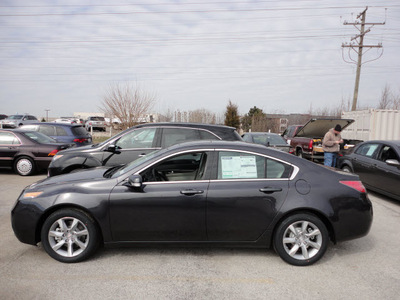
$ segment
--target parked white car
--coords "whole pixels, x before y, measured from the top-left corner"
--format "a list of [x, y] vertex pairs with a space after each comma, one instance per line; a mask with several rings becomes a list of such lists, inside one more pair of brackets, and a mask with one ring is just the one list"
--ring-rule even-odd
[[53, 121], [57, 123], [74, 124], [80, 124], [80, 122], [78, 118], [72, 117], [62, 117], [60, 118], [59, 118]]

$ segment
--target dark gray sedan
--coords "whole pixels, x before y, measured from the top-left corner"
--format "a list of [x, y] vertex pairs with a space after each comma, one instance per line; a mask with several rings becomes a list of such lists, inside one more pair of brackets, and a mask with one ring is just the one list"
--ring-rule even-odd
[[243, 140], [247, 142], [258, 144], [284, 151], [285, 152], [294, 153], [294, 150], [281, 135], [273, 133], [263, 132], [249, 132], [242, 135]]
[[101, 243], [107, 246], [170, 245], [188, 245], [242, 247], [274, 247], [283, 260], [291, 264], [303, 266], [313, 264], [323, 256], [330, 241], [337, 242], [362, 237], [368, 233], [372, 222], [372, 205], [357, 175], [332, 170], [283, 152], [244, 142], [200, 141], [176, 145], [147, 155], [123, 166], [101, 167], [48, 178], [25, 188], [12, 210], [12, 226], [16, 235], [21, 242], [35, 245], [41, 241], [44, 249], [51, 257], [62, 262], [79, 262], [91, 256]]
[[339, 158], [338, 166], [345, 171], [357, 173], [365, 186], [369, 189], [393, 198], [400, 200], [400, 141], [386, 141], [376, 140], [374, 141], [369, 141], [358, 144], [351, 152]]

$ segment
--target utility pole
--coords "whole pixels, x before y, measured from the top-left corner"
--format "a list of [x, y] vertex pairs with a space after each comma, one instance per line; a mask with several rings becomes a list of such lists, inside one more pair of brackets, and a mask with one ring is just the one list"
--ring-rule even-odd
[[[353, 23], [346, 22], [345, 20], [344, 25], [352, 25], [359, 30], [359, 34], [351, 38], [351, 43], [349, 44], [346, 43], [342, 44], [342, 49], [349, 48], [348, 58], [349, 56], [350, 61], [346, 61], [343, 54], [344, 62], [353, 63], [357, 65], [357, 69], [356, 76], [352, 107], [351, 111], [355, 111], [357, 107], [358, 92], [359, 88], [361, 70], [363, 50], [365, 48], [369, 48], [366, 52], [373, 48], [382, 48], [382, 44], [374, 45], [364, 45], [364, 36], [369, 32], [374, 25], [384, 25], [386, 22], [380, 23], [366, 23], [366, 14], [368, 7], [366, 7], [364, 11], [359, 14], [356, 19], [361, 19], [361, 23], [359, 20]], [[352, 50], [356, 53], [358, 57], [357, 62], [351, 58], [350, 50]], [[365, 31], [365, 25], [370, 25], [372, 26]], [[381, 53], [375, 60], [381, 57], [383, 53], [383, 50]], [[360, 28], [356, 27], [360, 25]]]

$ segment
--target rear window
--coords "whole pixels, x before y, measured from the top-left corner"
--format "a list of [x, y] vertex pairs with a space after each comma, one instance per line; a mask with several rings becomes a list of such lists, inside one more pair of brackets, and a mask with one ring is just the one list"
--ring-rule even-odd
[[91, 117], [90, 120], [97, 121], [105, 121], [105, 118], [103, 117]]
[[29, 138], [30, 139], [42, 144], [46, 144], [55, 143], [57, 142], [53, 139], [39, 132], [24, 132], [23, 134]]
[[75, 126], [77, 127], [72, 127], [71, 129], [74, 136], [87, 136], [87, 133], [86, 129], [82, 126]]

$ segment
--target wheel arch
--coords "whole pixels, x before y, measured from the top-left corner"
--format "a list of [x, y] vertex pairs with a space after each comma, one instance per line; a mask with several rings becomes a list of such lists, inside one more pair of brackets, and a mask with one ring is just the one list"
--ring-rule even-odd
[[41, 231], [45, 221], [51, 214], [59, 210], [64, 209], [74, 209], [82, 212], [87, 215], [90, 219], [92, 219], [98, 231], [99, 238], [100, 240], [100, 244], [103, 244], [103, 233], [101, 229], [102, 229], [97, 219], [91, 214], [89, 210], [81, 206], [74, 204], [68, 203], [64, 203], [66, 204], [62, 204], [52, 207], [45, 211], [45, 212], [40, 218], [36, 227], [35, 234], [35, 239], [36, 243], [40, 242], [41, 240]]
[[327, 216], [321, 212], [315, 209], [306, 208], [297, 208], [299, 209], [292, 210], [285, 213], [280, 216], [279, 219], [275, 222], [271, 237], [270, 243], [271, 245], [273, 244], [273, 240], [277, 229], [282, 222], [287, 218], [293, 215], [305, 213], [306, 214], [311, 214], [317, 217], [323, 222], [326, 227], [328, 231], [330, 240], [335, 244], [336, 244], [336, 238], [333, 226], [332, 225]]
[[340, 168], [341, 169], [346, 166], [348, 166], [353, 172], [354, 170], [354, 169], [350, 160], [347, 159], [345, 160], [342, 162], [341, 161]]

